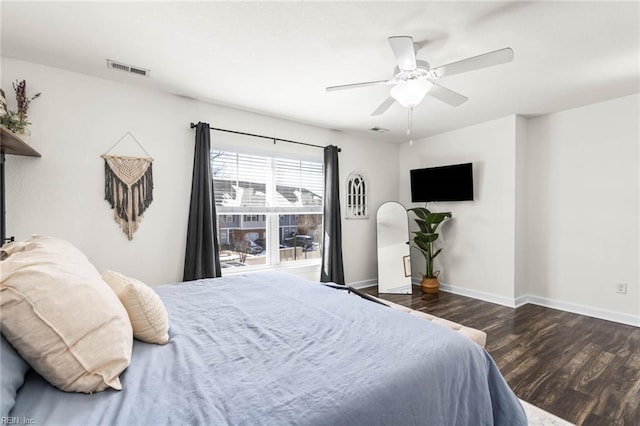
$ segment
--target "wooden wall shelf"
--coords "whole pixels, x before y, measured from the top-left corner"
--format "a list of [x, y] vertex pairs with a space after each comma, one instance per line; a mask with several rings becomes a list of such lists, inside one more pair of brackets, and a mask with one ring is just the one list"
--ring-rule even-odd
[[5, 195], [5, 154], [10, 155], [15, 155], [35, 157], [41, 157], [41, 154], [25, 142], [19, 135], [0, 125], [0, 245], [2, 245], [7, 241], [13, 241], [13, 237], [6, 238], [6, 210]]
[[0, 126], [0, 151], [5, 154], [28, 156], [37, 157], [41, 157], [41, 154], [29, 145], [17, 134], [2, 126]]

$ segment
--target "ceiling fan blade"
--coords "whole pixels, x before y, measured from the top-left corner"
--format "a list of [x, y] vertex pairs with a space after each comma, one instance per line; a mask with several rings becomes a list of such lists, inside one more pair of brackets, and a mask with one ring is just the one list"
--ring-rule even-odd
[[379, 105], [376, 109], [371, 115], [371, 116], [375, 116], [383, 114], [387, 109], [395, 103], [395, 99], [392, 97], [388, 97], [383, 103]]
[[374, 81], [358, 83], [349, 84], [326, 87], [327, 92], [339, 90], [350, 89], [356, 88], [373, 86], [380, 85], [386, 85], [392, 82], [388, 80], [377, 80], [379, 81]]
[[468, 100], [468, 98], [458, 93], [437, 84], [435, 82], [432, 87], [427, 94], [439, 100], [452, 106], [458, 106], [462, 104]]
[[413, 39], [409, 36], [395, 36], [387, 38], [392, 49], [399, 68], [404, 71], [416, 70], [416, 60]]
[[483, 68], [505, 63], [512, 61], [514, 57], [513, 49], [509, 48], [504, 48], [498, 50], [444, 65], [432, 69], [437, 77], [443, 77], [456, 74]]

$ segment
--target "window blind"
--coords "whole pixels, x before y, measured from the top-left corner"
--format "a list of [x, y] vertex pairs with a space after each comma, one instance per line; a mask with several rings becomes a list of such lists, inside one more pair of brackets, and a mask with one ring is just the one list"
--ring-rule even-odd
[[321, 162], [302, 161], [249, 155], [225, 151], [212, 152], [212, 172], [214, 176], [215, 201], [218, 211], [222, 213], [233, 212], [237, 213], [302, 212], [321, 212], [323, 199], [323, 166]]

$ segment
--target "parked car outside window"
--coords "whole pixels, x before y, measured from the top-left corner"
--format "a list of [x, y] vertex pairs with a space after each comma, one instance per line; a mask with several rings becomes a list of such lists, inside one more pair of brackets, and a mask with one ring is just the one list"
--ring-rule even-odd
[[289, 247], [302, 247], [304, 251], [312, 251], [318, 249], [318, 244], [313, 241], [313, 238], [307, 235], [297, 235], [294, 237], [286, 238], [283, 240], [283, 244]]

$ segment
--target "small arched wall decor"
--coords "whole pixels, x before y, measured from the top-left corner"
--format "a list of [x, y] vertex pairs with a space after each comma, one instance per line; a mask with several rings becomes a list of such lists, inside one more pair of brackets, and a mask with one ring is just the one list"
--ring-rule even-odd
[[369, 184], [367, 178], [362, 174], [358, 172], [353, 172], [348, 175], [347, 186], [346, 217], [348, 219], [367, 219], [369, 216], [369, 201], [368, 197], [369, 189]]

